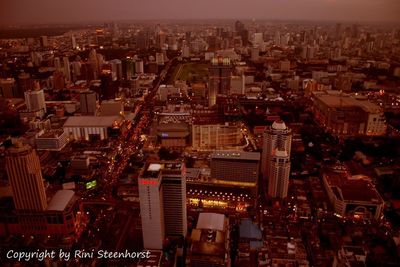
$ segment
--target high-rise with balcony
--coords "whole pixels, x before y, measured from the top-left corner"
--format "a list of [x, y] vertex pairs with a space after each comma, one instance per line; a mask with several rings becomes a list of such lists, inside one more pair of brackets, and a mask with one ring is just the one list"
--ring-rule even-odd
[[209, 67], [209, 92], [208, 96], [209, 100], [209, 106], [213, 106], [216, 102], [216, 98], [218, 94], [227, 95], [229, 94], [230, 88], [231, 73], [232, 69], [231, 63], [229, 58], [217, 57], [219, 58], [213, 58]]
[[[278, 175], [275, 173], [279, 170], [275, 169], [280, 165], [277, 163], [283, 163], [287, 164], [290, 169], [290, 156], [291, 148], [292, 132], [286, 125], [282, 120], [278, 120], [273, 123], [271, 127], [267, 128], [264, 134], [262, 157], [261, 172], [262, 173], [264, 182], [268, 181], [268, 192], [274, 194], [268, 194], [271, 196], [276, 197], [275, 189], [271, 189], [277, 187], [273, 185], [281, 183], [287, 187], [286, 176]], [[288, 166], [284, 165], [283, 169], [286, 170]], [[282, 157], [285, 152], [286, 156]], [[287, 192], [287, 188], [283, 192]], [[286, 173], [289, 174], [289, 171]]]

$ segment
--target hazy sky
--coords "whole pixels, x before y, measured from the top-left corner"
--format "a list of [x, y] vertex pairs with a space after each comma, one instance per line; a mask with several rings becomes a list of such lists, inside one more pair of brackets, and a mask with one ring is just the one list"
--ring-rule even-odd
[[321, 20], [382, 21], [400, 22], [400, 0], [0, 0], [0, 24], [23, 24], [62, 23], [111, 20], [142, 19], [187, 19], [220, 18], [224, 19], [245, 18], [268, 19], [296, 19]]

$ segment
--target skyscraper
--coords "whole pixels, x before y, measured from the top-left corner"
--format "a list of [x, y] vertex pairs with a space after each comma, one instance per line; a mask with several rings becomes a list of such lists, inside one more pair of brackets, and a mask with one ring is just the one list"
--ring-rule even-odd
[[47, 207], [47, 202], [45, 189], [42, 176], [39, 158], [34, 150], [28, 145], [16, 142], [11, 148], [9, 148], [6, 154], [6, 167], [7, 175], [13, 191], [13, 201], [17, 210], [26, 211], [44, 211]]
[[186, 222], [186, 187], [185, 168], [183, 163], [177, 162], [151, 162], [146, 165], [138, 180], [142, 226], [143, 241], [145, 249], [162, 249], [163, 242], [165, 236], [185, 236], [187, 227]]
[[41, 109], [44, 113], [46, 112], [46, 108], [44, 92], [43, 90], [36, 90], [32, 91], [29, 91], [25, 92], [25, 101], [28, 111], [41, 111]]
[[[271, 127], [267, 129], [264, 133], [263, 148], [262, 157], [261, 172], [263, 175], [264, 181], [268, 180], [273, 184], [280, 181], [270, 181], [273, 179], [277, 179], [281, 176], [276, 176], [270, 177], [271, 173], [271, 168], [276, 167], [276, 163], [272, 163], [273, 157], [277, 156], [282, 157], [282, 153], [278, 153], [275, 151], [282, 151], [286, 152], [287, 156], [290, 157], [291, 146], [292, 134], [290, 129], [286, 125], [283, 121], [278, 120], [273, 123]], [[272, 172], [276, 171], [275, 168]]]
[[67, 57], [63, 57], [64, 70], [64, 74], [67, 81], [71, 81], [71, 76], [70, 65], [69, 58]]
[[90, 90], [88, 90], [80, 93], [80, 102], [81, 114], [84, 115], [95, 115], [97, 108], [97, 96], [95, 92]]
[[209, 67], [209, 106], [213, 106], [216, 102], [216, 98], [217, 94], [229, 95], [230, 86], [230, 81], [232, 68], [231, 63], [229, 58], [217, 57], [219, 58], [213, 58]]
[[275, 149], [272, 153], [270, 162], [269, 163], [269, 172], [268, 195], [275, 198], [283, 198], [287, 196], [289, 180], [290, 168], [290, 157], [286, 151], [282, 150]]

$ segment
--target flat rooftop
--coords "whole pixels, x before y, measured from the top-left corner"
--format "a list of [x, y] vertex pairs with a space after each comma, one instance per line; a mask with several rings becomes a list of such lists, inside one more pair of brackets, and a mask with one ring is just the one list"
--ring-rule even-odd
[[63, 126], [64, 127], [111, 127], [115, 121], [119, 121], [122, 119], [118, 116], [70, 116], [66, 121]]
[[358, 177], [364, 177], [362, 176], [356, 176], [350, 177], [346, 171], [341, 171], [325, 170], [324, 174], [325, 174], [328, 184], [332, 189], [338, 199], [345, 201], [355, 201], [377, 203], [381, 203], [382, 199], [377, 191], [368, 179], [355, 179]]
[[166, 174], [172, 173], [176, 173], [181, 172], [184, 166], [185, 165], [181, 162], [165, 162], [162, 161], [158, 162], [148, 162], [145, 166], [141, 177], [144, 178], [158, 178], [160, 173], [162, 172]]
[[225, 231], [225, 215], [221, 214], [213, 213], [200, 213], [197, 224], [197, 229], [205, 229], [212, 230]]
[[260, 153], [258, 152], [252, 152], [234, 151], [215, 151], [210, 155], [211, 159], [223, 159], [240, 160], [259, 161], [260, 159]]
[[64, 211], [68, 204], [74, 196], [75, 195], [74, 191], [70, 190], [58, 190], [51, 200], [48, 206], [47, 210], [52, 211]]
[[381, 110], [379, 106], [365, 99], [358, 99], [354, 97], [349, 95], [331, 94], [323, 94], [319, 95], [316, 95], [317, 100], [318, 99], [326, 105], [330, 107], [359, 107], [368, 112], [373, 113], [377, 113], [381, 112]]

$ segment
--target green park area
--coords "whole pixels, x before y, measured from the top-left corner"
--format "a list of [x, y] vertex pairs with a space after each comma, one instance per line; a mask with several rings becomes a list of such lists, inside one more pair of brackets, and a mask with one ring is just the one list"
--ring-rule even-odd
[[182, 63], [184, 64], [179, 64], [175, 69], [173, 74], [171, 77], [171, 83], [177, 80], [185, 80], [191, 83], [198, 82], [207, 82], [208, 76], [208, 65], [203, 63]]

